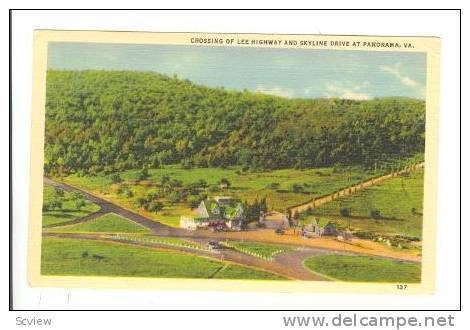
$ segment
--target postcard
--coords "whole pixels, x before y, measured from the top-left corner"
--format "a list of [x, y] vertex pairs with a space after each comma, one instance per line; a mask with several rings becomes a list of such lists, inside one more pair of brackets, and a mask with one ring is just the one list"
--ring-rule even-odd
[[436, 216], [437, 146], [440, 40], [432, 37], [414, 37], [127, 32], [91, 31], [43, 31], [35, 33], [31, 175], [29, 256], [29, 279], [31, 287], [58, 287], [296, 292], [357, 292], [411, 294], [434, 292]]

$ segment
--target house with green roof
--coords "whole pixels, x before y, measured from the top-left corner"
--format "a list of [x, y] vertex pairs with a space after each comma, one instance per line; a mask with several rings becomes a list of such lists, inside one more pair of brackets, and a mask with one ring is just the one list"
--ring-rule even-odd
[[186, 216], [182, 216], [180, 220], [180, 227], [187, 229], [194, 230], [200, 228], [206, 228], [223, 229], [227, 228], [233, 230], [240, 230], [243, 226], [246, 219], [245, 212], [242, 203], [237, 199], [224, 196], [218, 196], [210, 198], [201, 201], [195, 212], [195, 216], [191, 217]]

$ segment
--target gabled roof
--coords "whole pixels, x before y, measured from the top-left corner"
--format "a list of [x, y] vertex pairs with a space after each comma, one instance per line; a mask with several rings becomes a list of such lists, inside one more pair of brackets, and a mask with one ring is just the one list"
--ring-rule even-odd
[[230, 220], [238, 217], [242, 217], [244, 213], [244, 210], [240, 201], [236, 199], [224, 198], [220, 203], [214, 199], [207, 199], [202, 201], [198, 211], [199, 215], [203, 217], [216, 218]]

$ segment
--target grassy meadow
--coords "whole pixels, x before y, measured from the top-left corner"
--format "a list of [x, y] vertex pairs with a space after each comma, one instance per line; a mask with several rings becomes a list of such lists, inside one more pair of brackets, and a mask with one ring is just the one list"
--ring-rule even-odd
[[[99, 206], [75, 194], [61, 190], [56, 190], [55, 188], [48, 185], [44, 185], [43, 200], [43, 212], [42, 225], [45, 226], [63, 223], [82, 217], [99, 210]], [[83, 201], [78, 203], [77, 201]]]
[[[314, 213], [322, 219], [330, 218], [339, 219], [345, 227], [350, 224], [352, 230], [357, 231], [366, 231], [384, 234], [390, 234], [411, 236], [421, 238], [422, 234], [423, 190], [423, 170], [387, 180], [381, 183], [367, 188], [352, 195], [346, 196], [332, 202], [327, 203], [314, 210]], [[340, 209], [350, 209], [350, 217], [340, 216]], [[372, 214], [378, 210], [381, 214]], [[312, 215], [310, 219], [315, 218]]]
[[180, 278], [206, 278], [279, 280], [284, 279], [276, 274], [248, 267], [218, 261], [214, 259], [199, 257], [193, 255], [125, 244], [88, 240], [43, 237], [42, 248], [41, 273], [45, 275], [101, 276]]
[[59, 232], [82, 233], [150, 233], [150, 231], [144, 227], [132, 221], [120, 216], [113, 213], [109, 213], [95, 219], [90, 220], [83, 223], [57, 228], [53, 228], [48, 230], [50, 232]]
[[227, 246], [232, 248], [243, 253], [245, 253], [267, 259], [273, 258], [276, 254], [286, 252], [293, 250], [294, 248], [283, 245], [270, 244], [264, 243], [252, 242], [230, 241], [227, 242]]
[[[86, 176], [71, 175], [59, 179], [67, 183], [88, 190], [120, 205], [171, 226], [179, 226], [180, 215], [191, 215], [191, 210], [188, 201], [171, 202], [166, 197], [158, 198], [163, 207], [160, 211], [154, 212], [142, 209], [137, 203], [138, 199], [144, 197], [150, 193], [158, 194], [160, 181], [165, 177], [181, 182], [183, 187], [196, 183], [203, 179], [207, 185], [204, 192], [207, 196], [219, 195], [227, 195], [251, 202], [257, 199], [266, 198], [269, 210], [285, 211], [288, 207], [305, 202], [314, 197], [333, 192], [338, 189], [366, 179], [372, 175], [360, 170], [336, 171], [332, 168], [310, 169], [301, 170], [293, 169], [287, 169], [259, 172], [243, 172], [238, 168], [198, 168], [186, 169], [176, 165], [162, 168], [148, 170], [148, 177], [144, 180], [137, 180], [140, 170], [131, 170], [120, 172], [119, 176], [122, 181], [118, 183], [113, 183], [113, 174], [106, 175]], [[220, 188], [219, 182], [224, 179], [228, 180], [230, 185], [224, 188]]]
[[320, 273], [340, 281], [357, 282], [375, 282], [414, 283], [420, 282], [421, 276], [421, 266], [418, 264], [396, 260], [375, 257], [363, 256], [349, 256], [328, 255], [324, 256], [316, 256], [305, 260], [305, 266], [316, 273]]

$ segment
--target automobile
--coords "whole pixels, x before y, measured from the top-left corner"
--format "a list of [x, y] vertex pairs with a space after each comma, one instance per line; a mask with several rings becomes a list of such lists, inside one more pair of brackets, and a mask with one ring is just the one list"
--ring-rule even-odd
[[223, 224], [213, 224], [209, 225], [209, 230], [212, 232], [221, 232], [226, 230], [226, 226]]
[[223, 249], [224, 247], [224, 245], [218, 241], [212, 240], [210, 241], [209, 241], [207, 245], [208, 249], [212, 250], [216, 250]]
[[281, 235], [285, 234], [285, 233], [284, 229], [280, 228], [277, 228], [275, 231], [276, 234]]

